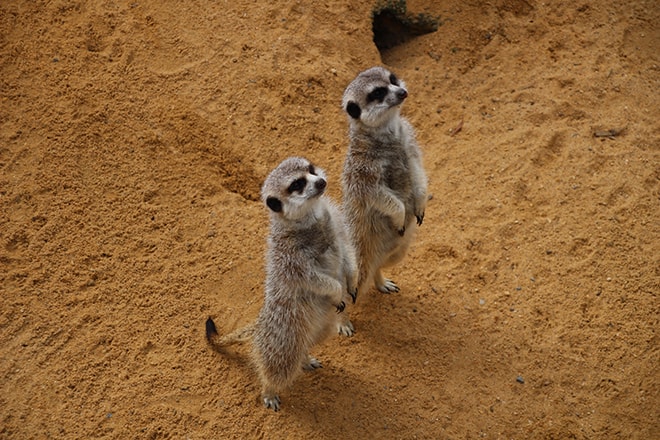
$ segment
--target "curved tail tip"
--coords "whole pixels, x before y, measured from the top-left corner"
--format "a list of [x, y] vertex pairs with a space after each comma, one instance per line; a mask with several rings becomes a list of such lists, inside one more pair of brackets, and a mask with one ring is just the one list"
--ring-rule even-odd
[[214, 322], [210, 316], [207, 320], [205, 325], [206, 329], [206, 338], [209, 340], [214, 336], [218, 335], [218, 333]]

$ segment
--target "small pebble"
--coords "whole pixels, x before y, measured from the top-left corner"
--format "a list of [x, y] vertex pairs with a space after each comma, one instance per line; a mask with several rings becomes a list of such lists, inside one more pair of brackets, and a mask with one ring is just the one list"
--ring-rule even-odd
[[516, 381], [519, 383], [524, 384], [525, 382], [523, 377], [519, 375], [518, 377], [517, 375]]
[[485, 302], [485, 298], [484, 300], [483, 298], [479, 300], [479, 304], [482, 305], [484, 305], [486, 301]]

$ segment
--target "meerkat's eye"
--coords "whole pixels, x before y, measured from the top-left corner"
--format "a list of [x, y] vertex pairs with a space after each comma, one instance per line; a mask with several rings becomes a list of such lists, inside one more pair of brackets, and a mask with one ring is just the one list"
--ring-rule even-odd
[[370, 102], [377, 100], [377, 101], [382, 102], [386, 96], [389, 90], [385, 87], [379, 87], [370, 92], [367, 96], [367, 101]]
[[392, 73], [391, 72], [389, 79], [391, 84], [394, 85], [398, 86], [399, 85], [399, 81], [396, 76]]
[[305, 178], [301, 178], [297, 179], [291, 183], [287, 190], [290, 194], [294, 192], [302, 192], [307, 182]]
[[312, 164], [310, 164], [308, 169], [309, 173], [313, 175], [317, 175], [314, 167]]

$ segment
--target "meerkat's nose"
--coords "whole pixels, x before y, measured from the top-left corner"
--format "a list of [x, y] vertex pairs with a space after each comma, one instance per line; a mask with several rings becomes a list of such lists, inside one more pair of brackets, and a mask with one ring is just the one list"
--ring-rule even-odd
[[397, 91], [397, 95], [401, 100], [405, 99], [408, 95], [407, 91], [404, 89], [402, 88]]
[[315, 187], [318, 191], [322, 191], [326, 188], [327, 184], [326, 180], [321, 178], [315, 182]]

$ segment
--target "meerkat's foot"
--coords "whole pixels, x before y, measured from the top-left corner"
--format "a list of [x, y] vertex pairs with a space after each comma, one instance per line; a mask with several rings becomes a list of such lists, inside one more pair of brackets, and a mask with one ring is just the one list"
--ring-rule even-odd
[[339, 323], [337, 327], [338, 331], [339, 334], [344, 336], [349, 337], [353, 336], [355, 332], [355, 329], [353, 325], [350, 320], [346, 319]]
[[313, 357], [309, 356], [308, 362], [303, 364], [303, 369], [309, 371], [316, 370], [314, 369], [322, 368], [322, 366], [321, 362], [317, 359]]
[[395, 292], [399, 292], [400, 288], [391, 280], [383, 277], [383, 276], [379, 269], [374, 276], [375, 285], [380, 292], [388, 294]]
[[263, 401], [266, 408], [268, 408], [272, 409], [276, 412], [279, 411], [281, 401], [279, 396], [274, 394], [270, 394], [268, 395], [264, 395], [263, 397]]
[[383, 283], [378, 285], [377, 286], [378, 290], [383, 293], [388, 294], [395, 292], [399, 292], [401, 290], [400, 289], [397, 284], [395, 284], [392, 280], [388, 279], [383, 279]]

